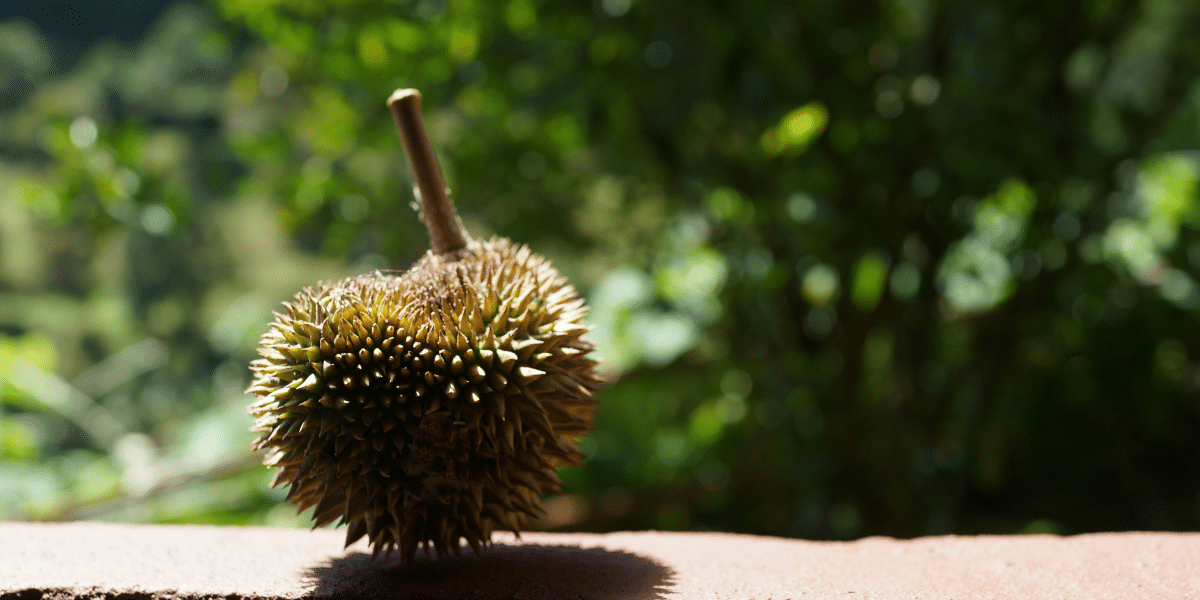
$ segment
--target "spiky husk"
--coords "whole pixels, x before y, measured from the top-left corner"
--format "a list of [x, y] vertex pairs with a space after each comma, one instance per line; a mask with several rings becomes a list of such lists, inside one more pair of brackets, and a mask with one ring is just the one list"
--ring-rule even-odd
[[301, 291], [263, 336], [249, 392], [260, 398], [247, 409], [257, 418], [255, 450], [266, 450], [264, 464], [279, 469], [273, 484], [290, 483], [288, 498], [302, 509], [314, 508], [315, 527], [340, 520], [348, 525], [347, 546], [365, 535], [376, 552], [396, 549], [409, 561], [419, 545], [431, 544], [440, 555], [460, 551], [462, 539], [478, 552], [496, 529], [518, 530], [543, 511], [540, 496], [561, 489], [555, 468], [581, 464], [576, 440], [591, 428], [598, 380], [582, 321], [586, 308], [572, 286], [543, 258], [505, 239], [472, 242], [466, 250], [448, 258], [429, 253], [403, 275], [373, 273]]

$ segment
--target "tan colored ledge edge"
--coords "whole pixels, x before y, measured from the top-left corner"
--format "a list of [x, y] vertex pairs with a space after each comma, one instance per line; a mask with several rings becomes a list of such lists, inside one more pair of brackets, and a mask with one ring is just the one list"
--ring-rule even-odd
[[227, 527], [131, 525], [87, 523], [46, 524], [0, 523], [0, 598], [121, 598], [125, 600], [224, 598], [368, 597], [373, 598], [528, 598], [649, 599], [654, 598], [871, 599], [1200, 599], [1200, 534], [1144, 533], [1094, 534], [1069, 537], [1041, 536], [932, 537], [909, 540], [870, 538], [852, 542], [816, 542], [741, 535], [701, 533], [525, 534], [520, 541], [504, 535], [478, 558], [468, 550], [460, 559], [422, 561], [401, 569], [394, 560], [372, 560], [364, 545], [342, 549], [341, 531]]

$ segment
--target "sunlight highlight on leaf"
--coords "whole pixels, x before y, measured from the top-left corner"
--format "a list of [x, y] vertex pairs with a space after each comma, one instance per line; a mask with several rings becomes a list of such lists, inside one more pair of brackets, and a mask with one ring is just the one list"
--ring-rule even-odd
[[824, 131], [829, 119], [828, 109], [821, 102], [811, 102], [787, 113], [778, 125], [767, 130], [759, 141], [762, 149], [770, 155], [778, 155], [783, 153], [803, 150]]

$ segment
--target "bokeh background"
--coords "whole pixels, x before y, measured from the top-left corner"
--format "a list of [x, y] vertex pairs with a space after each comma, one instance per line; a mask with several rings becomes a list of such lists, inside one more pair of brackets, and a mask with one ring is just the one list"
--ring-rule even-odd
[[467, 227], [475, 236], [507, 235], [550, 257], [588, 298], [608, 382], [585, 466], [561, 472], [567, 488], [538, 527], [557, 530], [695, 529], [832, 539], [877, 535], [1200, 529], [1200, 21], [1200, 4], [1191, 0], [825, 1], [273, 0], [39, 2], [14, 0], [0, 8], [0, 518], [305, 525], [249, 450], [248, 363], [274, 309], [305, 285], [382, 268], [406, 268], [423, 252], [428, 238], [411, 208], [411, 184], [385, 99], [397, 87], [420, 87], [432, 133]]

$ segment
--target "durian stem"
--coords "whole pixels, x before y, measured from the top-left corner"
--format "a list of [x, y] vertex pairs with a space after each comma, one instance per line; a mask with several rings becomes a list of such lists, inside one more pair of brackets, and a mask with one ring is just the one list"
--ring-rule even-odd
[[421, 204], [421, 216], [429, 232], [432, 251], [441, 255], [457, 252], [467, 247], [466, 232], [457, 214], [425, 127], [420, 108], [421, 94], [417, 89], [403, 89], [394, 91], [387, 103], [394, 116], [405, 149], [409, 167], [414, 181], [414, 191]]

